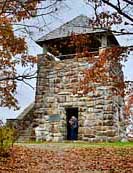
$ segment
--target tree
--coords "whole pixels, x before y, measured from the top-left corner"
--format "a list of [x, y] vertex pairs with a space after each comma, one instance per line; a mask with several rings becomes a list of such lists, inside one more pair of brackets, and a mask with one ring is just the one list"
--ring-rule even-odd
[[[133, 23], [133, 19], [132, 8], [133, 2], [132, 2], [128, 0], [118, 0], [114, 1], [110, 0], [87, 0], [85, 1], [93, 11], [94, 12], [89, 24], [90, 25], [95, 28], [97, 27], [100, 28], [105, 28], [108, 30], [113, 32], [117, 35], [127, 35], [131, 36], [133, 34], [132, 27]], [[114, 48], [120, 51], [121, 48], [121, 53], [126, 51], [127, 52], [124, 56], [120, 54], [119, 53], [120, 56], [117, 55], [117, 59], [116, 57], [115, 62], [117, 61], [128, 60], [128, 56], [131, 52], [133, 49], [133, 45], [128, 46], [128, 44], [125, 49], [123, 46], [123, 50], [122, 52], [122, 47], [120, 48]], [[117, 89], [121, 87], [123, 87], [120, 89], [124, 91], [124, 90], [130, 83], [130, 81], [127, 82], [122, 84], [122, 83], [117, 86]], [[108, 49], [111, 54], [112, 51], [112, 57], [115, 57], [116, 53], [115, 54], [113, 48], [109, 48], [111, 49]], [[99, 77], [97, 75], [97, 80], [103, 74], [104, 76], [106, 73], [106, 72], [103, 67], [103, 69], [102, 74], [100, 72]], [[88, 74], [86, 77], [86, 79], [88, 75], [93, 81], [94, 79], [90, 77], [90, 74], [92, 74], [92, 70], [88, 70]], [[99, 64], [100, 62], [100, 61], [105, 63], [105, 61], [103, 61], [103, 56], [106, 56], [104, 55], [103, 54], [99, 60]], [[94, 71], [96, 72], [97, 67], [94, 67], [93, 70]], [[133, 89], [130, 89], [130, 93], [132, 93], [133, 91]], [[106, 55], [107, 57], [107, 53], [106, 51]], [[98, 70], [97, 73], [95, 74], [98, 74]], [[91, 79], [87, 80], [89, 81]], [[127, 93], [122, 93], [125, 94]]]
[[[20, 28], [17, 26], [22, 26], [26, 28], [32, 27], [36, 27], [37, 26], [32, 26], [29, 24], [24, 24], [23, 21], [32, 18], [36, 17], [40, 15], [46, 15], [56, 10], [52, 8], [58, 1], [59, 0], [51, 1], [53, 2], [48, 5], [43, 6], [45, 7], [39, 6], [42, 2], [46, 3], [48, 1], [40, 0], [11, 0], [13, 1], [7, 0], [0, 0], [0, 106], [11, 107], [17, 108], [18, 103], [15, 97], [16, 89], [17, 85], [17, 81], [21, 81], [25, 82], [26, 79], [30, 79], [36, 77], [36, 74], [30, 72], [19, 75], [16, 70], [16, 65], [29, 66], [29, 65], [33, 66], [37, 61], [37, 57], [31, 56], [28, 53], [28, 48], [26, 40], [26, 36], [20, 35], [22, 34], [16, 35], [16, 31]], [[37, 14], [37, 11], [41, 11], [41, 14]]]
[[[58, 5], [65, 0], [52, 0], [54, 1], [46, 0], [0, 0], [0, 77], [0, 106], [5, 106], [17, 108], [17, 101], [15, 97], [16, 90], [17, 84], [17, 80], [25, 82], [26, 79], [30, 79], [36, 77], [35, 73], [26, 73], [19, 75], [16, 70], [16, 65], [20, 64], [23, 66], [28, 66], [29, 64], [32, 66], [37, 62], [37, 58], [32, 56], [28, 55], [28, 49], [26, 41], [26, 36], [20, 35], [22, 34], [16, 35], [16, 30], [20, 29], [19, 26], [21, 26], [30, 35], [30, 30], [28, 29], [36, 28], [41, 31], [40, 26], [32, 25], [26, 23], [23, 21], [33, 18], [33, 19], [38, 17], [47, 15], [57, 11], [58, 9]], [[127, 26], [132, 26], [131, 8], [132, 3], [128, 0], [122, 0], [124, 1], [119, 0], [115, 1], [105, 0], [87, 0], [86, 2], [91, 6], [94, 11], [94, 15], [90, 21], [91, 27], [105, 27], [119, 34], [133, 34], [128, 30], [123, 29], [125, 28], [120, 28], [120, 30], [116, 30], [112, 29], [112, 26], [121, 24], [123, 27], [123, 24]], [[97, 66], [100, 62], [104, 63], [103, 59], [104, 55], [102, 55]], [[90, 75], [86, 75], [85, 81], [89, 80]], [[100, 75], [105, 74], [104, 68]], [[86, 74], [91, 73], [89, 69]], [[106, 5], [111, 8], [106, 9]], [[127, 49], [131, 50], [132, 46]], [[95, 73], [97, 70], [95, 66]], [[122, 84], [123, 88], [125, 86]]]
[[15, 107], [16, 109], [17, 105], [17, 101], [15, 97], [14, 98], [14, 94], [16, 90], [16, 79], [18, 80], [22, 80], [28, 75], [24, 76], [17, 76], [16, 68], [16, 64], [28, 65], [27, 64], [28, 62], [32, 62], [32, 63], [36, 62], [36, 58], [34, 57], [28, 56], [27, 51], [27, 45], [25, 40], [26, 39], [19, 36], [16, 36], [13, 27], [13, 23], [17, 23], [25, 19], [30, 17], [30, 11], [34, 10], [35, 9], [38, 2], [39, 1], [34, 1], [34, 3], [27, 3], [27, 1], [10, 1], [6, 0], [4, 1], [0, 1], [0, 77], [0, 97], [1, 95], [0, 104], [2, 106]]
[[133, 104], [133, 81], [126, 81], [127, 86], [126, 89], [125, 105], [125, 116], [127, 116], [128, 118], [128, 116], [133, 114], [132, 112]]
[[102, 26], [109, 27], [115, 24], [119, 24], [124, 23], [126, 25], [132, 25], [133, 20], [132, 15], [132, 8], [133, 2], [132, 2], [128, 0], [118, 0], [114, 1], [108, 0], [86, 0], [87, 4], [93, 8], [95, 15], [94, 20], [95, 24], [101, 24]]
[[[117, 2], [116, 3], [112, 3], [111, 1], [106, 0], [102, 0], [102, 2], [113, 8], [115, 11], [127, 19], [131, 22], [133, 22], [133, 18], [131, 17], [132, 15], [130, 13], [132, 9], [131, 10], [133, 3], [133, 2], [132, 2], [128, 0], [123, 0], [123, 3], [121, 0], [117, 0]], [[128, 8], [128, 12], [127, 10]]]

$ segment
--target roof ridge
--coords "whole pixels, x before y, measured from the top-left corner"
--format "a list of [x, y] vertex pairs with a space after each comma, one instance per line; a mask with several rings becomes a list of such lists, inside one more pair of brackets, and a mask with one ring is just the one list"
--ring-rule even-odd
[[[63, 24], [55, 28], [54, 30], [52, 30], [43, 36], [41, 37], [36, 41], [38, 43], [39, 41], [42, 40], [42, 38], [50, 34], [51, 33], [55, 32], [58, 29], [62, 28], [64, 26], [70, 23], [76, 19], [80, 17], [83, 17], [89, 20], [89, 17], [85, 15], [82, 14], [74, 17], [71, 20], [69, 20], [63, 23]], [[74, 27], [79, 27], [79, 26], [74, 26]], [[81, 26], [80, 26], [81, 27]]]

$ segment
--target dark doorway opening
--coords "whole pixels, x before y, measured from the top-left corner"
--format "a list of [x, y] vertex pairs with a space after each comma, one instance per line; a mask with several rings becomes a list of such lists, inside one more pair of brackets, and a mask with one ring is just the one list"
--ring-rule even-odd
[[[78, 108], [66, 108], [66, 114], [67, 128], [67, 140], [71, 140], [71, 130], [70, 123], [69, 122], [72, 116], [75, 116], [77, 119], [78, 122]], [[78, 138], [78, 124], [76, 130], [75, 128], [76, 136], [75, 140], [79, 139]]]

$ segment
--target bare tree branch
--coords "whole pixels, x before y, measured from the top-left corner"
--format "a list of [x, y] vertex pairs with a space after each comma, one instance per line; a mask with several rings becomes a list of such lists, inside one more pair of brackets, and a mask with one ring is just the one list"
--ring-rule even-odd
[[122, 0], [125, 2], [131, 5], [133, 5], [133, 1], [131, 0], [132, 1], [126, 0]]
[[0, 78], [0, 81], [15, 80], [21, 81], [26, 80], [33, 79], [37, 77], [36, 75], [35, 77], [36, 72], [32, 74], [25, 74], [24, 76], [24, 74], [11, 77], [4, 77]]
[[[112, 3], [110, 1], [106, 0], [102, 0], [103, 2], [111, 7], [116, 10], [119, 14], [123, 16], [132, 22], [133, 22], [133, 18], [127, 14], [122, 11], [122, 10]], [[126, 1], [127, 0], [125, 0], [125, 1]]]

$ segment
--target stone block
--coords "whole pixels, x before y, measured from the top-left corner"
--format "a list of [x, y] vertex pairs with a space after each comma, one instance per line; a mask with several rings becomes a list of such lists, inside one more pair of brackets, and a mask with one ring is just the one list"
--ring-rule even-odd
[[88, 101], [87, 103], [87, 107], [94, 107], [95, 104], [94, 101]]
[[94, 107], [89, 107], [88, 109], [88, 113], [94, 112]]
[[79, 112], [86, 112], [87, 108], [85, 107], [80, 107], [79, 110]]
[[85, 102], [81, 101], [83, 102], [78, 102], [78, 106], [84, 106], [85, 104]]
[[52, 103], [56, 102], [55, 101], [55, 97], [47, 97], [47, 102]]
[[96, 105], [104, 105], [104, 100], [102, 99], [97, 99], [95, 102]]
[[108, 110], [109, 111], [104, 110], [104, 114], [110, 114], [114, 115], [114, 111]]
[[91, 134], [84, 134], [84, 137], [91, 138], [95, 138], [95, 135]]
[[93, 96], [97, 98], [100, 97], [101, 97], [101, 92], [100, 92], [97, 90], [96, 90], [93, 95]]
[[89, 99], [90, 96], [91, 100], [94, 94], [93, 92], [89, 92], [87, 95]]
[[103, 126], [103, 121], [101, 120], [96, 120], [95, 125], [96, 126]]
[[86, 96], [88, 102], [89, 101], [94, 101], [94, 100], [93, 96]]
[[109, 105], [105, 105], [104, 108], [105, 111], [113, 111], [113, 107], [110, 103]]
[[67, 101], [66, 100], [66, 96], [58, 96], [57, 100], [59, 104], [60, 103]]
[[113, 142], [120, 141], [120, 137], [119, 136], [116, 136], [112, 137], [108, 137], [107, 140], [109, 142]]
[[95, 113], [96, 120], [97, 119], [103, 120], [103, 111], [102, 111]]
[[58, 133], [59, 131], [58, 125], [53, 125], [52, 132], [53, 133]]
[[87, 135], [92, 136], [90, 135], [95, 136], [95, 132], [96, 134], [95, 130], [88, 128], [84, 128], [83, 131], [84, 135]]
[[63, 138], [61, 137], [56, 136], [58, 137], [53, 137], [53, 140], [51, 141], [58, 142], [63, 140]]
[[103, 126], [113, 126], [114, 122], [111, 120], [103, 120]]
[[121, 142], [126, 143], [124, 142], [128, 142], [128, 139], [127, 138], [123, 138], [122, 137]]
[[78, 126], [81, 127], [83, 126], [84, 122], [84, 120], [80, 119], [78, 121]]
[[82, 137], [83, 142], [84, 141], [88, 141], [88, 137]]
[[106, 100], [106, 104], [109, 104], [107, 105], [112, 104], [113, 104], [113, 102], [110, 98], [109, 100]]
[[96, 118], [95, 113], [88, 113], [86, 117], [87, 117], [88, 120], [94, 120]]
[[55, 70], [62, 70], [63, 66], [63, 64], [61, 63], [59, 63], [54, 66], [55, 68]]
[[114, 118], [113, 114], [104, 114], [102, 118], [104, 119], [102, 120], [113, 120]]
[[128, 137], [128, 141], [131, 142], [133, 142], [133, 137]]
[[76, 97], [71, 97], [71, 100], [74, 102], [78, 102], [78, 98]]
[[47, 134], [46, 141], [48, 141], [48, 142], [53, 140], [53, 137], [52, 136], [48, 136]]
[[61, 92], [57, 94], [61, 95], [70, 95], [71, 93], [67, 91], [61, 91]]
[[56, 94], [60, 92], [60, 88], [54, 88], [54, 93]]
[[107, 131], [108, 130], [108, 126], [95, 126], [96, 131]]
[[96, 136], [96, 140], [99, 142], [107, 142], [108, 140], [107, 136]]
[[83, 127], [79, 127], [78, 129], [78, 133], [81, 134], [83, 134], [84, 130], [84, 128]]
[[90, 126], [89, 121], [87, 118], [84, 122], [83, 126], [85, 127], [89, 127]]
[[95, 114], [99, 113], [103, 113], [103, 108], [99, 108], [101, 109], [97, 108], [99, 109], [94, 108], [94, 113], [97, 113]]
[[99, 142], [98, 141], [96, 138], [88, 138], [88, 142], [93, 142], [91, 143], [95, 142]]
[[58, 83], [62, 82], [61, 81], [61, 79], [60, 78], [56, 78], [55, 80], [55, 84]]
[[53, 110], [54, 109], [50, 108], [48, 109], [47, 110], [47, 114], [50, 115], [54, 114]]
[[80, 101], [87, 101], [87, 97], [83, 96], [84, 97], [80, 97], [79, 100]]
[[78, 79], [77, 78], [73, 78], [69, 81], [72, 83], [78, 82]]
[[102, 136], [113, 137], [116, 135], [116, 131], [110, 130], [106, 130], [108, 131], [99, 131], [95, 134], [98, 136]]
[[116, 135], [116, 131], [114, 130], [108, 130], [107, 132], [106, 130], [106, 135], [109, 137], [114, 137]]
[[72, 102], [73, 100], [72, 101], [73, 98], [69, 96], [66, 96], [66, 102]]
[[53, 133], [53, 136], [56, 137], [61, 137], [63, 135], [60, 133]]
[[95, 105], [96, 110], [97, 109], [101, 109], [104, 110], [103, 107], [104, 109], [104, 105]]

